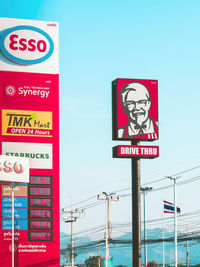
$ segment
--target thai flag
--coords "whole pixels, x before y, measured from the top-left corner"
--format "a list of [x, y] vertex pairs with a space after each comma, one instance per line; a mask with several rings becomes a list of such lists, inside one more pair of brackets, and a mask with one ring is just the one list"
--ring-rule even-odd
[[[164, 213], [174, 213], [174, 204], [166, 201], [165, 200], [163, 201], [164, 205]], [[179, 207], [177, 207], [177, 214], [180, 214], [181, 211]]]

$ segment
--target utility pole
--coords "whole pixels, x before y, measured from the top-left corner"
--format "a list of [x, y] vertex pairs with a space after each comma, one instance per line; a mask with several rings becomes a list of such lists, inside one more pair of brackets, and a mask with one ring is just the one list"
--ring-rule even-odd
[[[188, 236], [188, 232], [186, 232], [186, 244], [181, 246], [186, 247], [186, 267], [189, 267], [189, 251]], [[194, 245], [189, 245], [192, 246]]]
[[188, 242], [188, 233], [186, 233], [186, 266], [189, 267], [189, 255]]
[[100, 267], [100, 242], [98, 245], [98, 266]]
[[73, 223], [76, 222], [76, 221], [78, 217], [74, 215], [77, 215], [83, 213], [83, 209], [79, 210], [77, 209], [69, 211], [64, 211], [66, 210], [62, 209], [62, 213], [66, 213], [70, 214], [70, 219], [66, 219], [65, 222], [66, 223], [71, 223], [71, 267], [74, 267], [75, 251], [74, 239], [73, 228]]
[[113, 198], [113, 195], [116, 193], [109, 193], [103, 192], [101, 193], [105, 195], [105, 198], [100, 198], [98, 194], [97, 199], [99, 200], [103, 200], [107, 202], [107, 206], [106, 219], [106, 241], [105, 239], [106, 243], [106, 267], [107, 267], [108, 263], [109, 253], [109, 249], [110, 233], [110, 201], [119, 201], [119, 197]]
[[66, 251], [66, 263], [68, 267], [68, 248]]
[[145, 264], [146, 266], [148, 262], [147, 259], [147, 239], [146, 226], [145, 221], [146, 223], [146, 211], [145, 213], [146, 208], [145, 201], [146, 201], [146, 197], [147, 193], [151, 191], [154, 188], [150, 187], [141, 187], [141, 189], [140, 189], [143, 195], [143, 204], [144, 220], [144, 250], [145, 260]]

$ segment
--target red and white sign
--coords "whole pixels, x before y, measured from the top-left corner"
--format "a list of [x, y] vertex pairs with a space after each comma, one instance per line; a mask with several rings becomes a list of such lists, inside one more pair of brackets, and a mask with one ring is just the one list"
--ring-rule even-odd
[[[0, 48], [1, 52], [0, 65], [0, 109], [1, 113], [0, 128], [0, 154], [5, 154], [10, 158], [21, 157], [30, 162], [30, 182], [19, 186], [19, 190], [15, 193], [14, 203], [16, 216], [15, 223], [15, 266], [21, 267], [30, 266], [47, 266], [56, 267], [60, 266], [60, 219], [59, 196], [59, 93], [58, 48], [58, 23], [50, 22], [3, 18], [0, 18]], [[0, 267], [12, 267], [11, 240], [12, 235], [10, 212], [12, 201], [10, 195], [5, 186], [0, 185]], [[15, 169], [20, 170], [16, 164]], [[4, 167], [7, 171], [7, 163]]]
[[29, 159], [19, 158], [21, 157], [12, 157], [8, 156], [0, 155], [0, 182], [4, 182], [17, 183], [22, 183], [29, 182]]
[[113, 156], [117, 158], [134, 158], [132, 157], [141, 158], [152, 158], [159, 157], [159, 147], [157, 146], [134, 146], [121, 145], [113, 147]]
[[12, 76], [7, 72], [0, 72], [0, 86], [4, 103], [11, 104], [15, 104], [17, 101], [20, 106], [24, 106], [28, 107], [33, 104], [37, 106], [45, 106], [52, 107], [53, 100], [55, 95], [56, 81], [52, 75], [42, 74], [38, 74], [33, 80], [33, 75], [30, 73], [23, 73], [13, 72]]
[[158, 139], [158, 80], [127, 79], [120, 79], [113, 80], [112, 86], [113, 94], [113, 140], [131, 140], [135, 139], [143, 141], [152, 141]]
[[4, 18], [0, 18], [0, 29], [1, 33], [0, 38], [0, 49], [4, 58], [1, 61], [0, 70], [7, 71], [15, 71], [22, 72], [39, 73], [58, 74], [59, 71], [58, 66], [58, 23], [50, 22], [28, 20], [16, 19]]

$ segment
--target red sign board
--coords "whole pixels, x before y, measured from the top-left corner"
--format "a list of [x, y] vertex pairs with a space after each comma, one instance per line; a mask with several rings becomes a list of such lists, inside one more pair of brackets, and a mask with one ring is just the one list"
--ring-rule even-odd
[[[56, 267], [60, 266], [60, 230], [59, 187], [59, 88], [58, 61], [58, 44], [57, 40], [58, 34], [58, 24], [54, 23], [2, 18], [3, 21], [0, 28], [3, 32], [0, 38], [0, 47], [2, 54], [0, 61], [0, 110], [1, 114], [0, 127], [0, 154], [10, 156], [21, 157], [29, 159], [30, 169], [30, 180], [29, 184], [24, 183], [16, 187], [14, 200], [15, 212], [15, 267], [36, 266], [41, 266]], [[12, 226], [11, 221], [11, 206], [12, 202], [10, 193], [6, 186], [2, 184], [0, 191], [0, 267], [12, 267], [12, 248], [11, 244], [12, 234], [11, 230]]]
[[113, 80], [112, 84], [113, 104], [113, 140], [134, 140], [132, 139], [147, 141], [152, 141], [158, 139], [158, 80], [127, 79], [120, 79]]
[[159, 147], [157, 146], [132, 146], [124, 145], [121, 145], [113, 147], [113, 157], [120, 158], [134, 158], [132, 157], [139, 158], [152, 158], [159, 157]]

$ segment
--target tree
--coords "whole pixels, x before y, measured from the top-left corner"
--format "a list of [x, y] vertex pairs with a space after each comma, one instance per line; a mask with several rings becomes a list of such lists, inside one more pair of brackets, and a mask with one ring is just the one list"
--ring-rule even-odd
[[102, 261], [100, 257], [98, 256], [90, 256], [89, 259], [85, 260], [85, 266], [88, 267], [99, 267], [99, 258], [100, 260], [100, 267], [102, 267]]
[[149, 261], [147, 265], [150, 267], [159, 267], [158, 263], [157, 263], [154, 261], [150, 261], [150, 263]]

